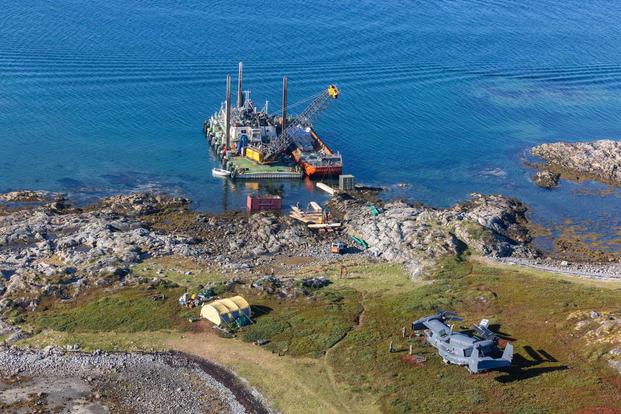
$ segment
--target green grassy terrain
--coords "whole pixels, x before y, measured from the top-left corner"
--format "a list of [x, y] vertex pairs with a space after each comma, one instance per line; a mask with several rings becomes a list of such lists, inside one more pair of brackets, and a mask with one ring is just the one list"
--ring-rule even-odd
[[252, 341], [265, 338], [271, 341], [265, 348], [282, 355], [319, 357], [328, 349], [342, 339], [352, 329], [362, 309], [359, 303], [359, 294], [355, 290], [346, 288], [335, 289], [325, 288], [319, 292], [303, 306], [297, 301], [280, 305], [272, 303], [268, 298], [256, 298], [253, 302], [272, 309], [272, 313], [256, 318], [256, 323], [246, 328], [243, 334], [244, 341]]
[[[542, 413], [574, 412], [585, 407], [599, 406], [620, 407], [619, 385], [614, 373], [601, 364], [585, 360], [589, 352], [566, 321], [567, 314], [578, 309], [595, 310], [619, 308], [621, 290], [591, 286], [513, 269], [500, 269], [483, 265], [446, 261], [436, 274], [439, 278], [432, 283], [406, 288], [399, 292], [385, 290], [384, 286], [366, 283], [364, 323], [343, 340], [337, 352], [331, 353], [329, 363], [333, 366], [339, 380], [361, 393], [377, 395], [383, 412], [533, 412]], [[432, 313], [435, 305], [448, 309], [455, 310], [465, 317], [464, 328], [484, 317], [499, 325], [500, 331], [515, 339], [516, 354], [514, 361], [516, 366], [508, 372], [493, 372], [481, 375], [471, 375], [463, 368], [443, 365], [433, 350], [420, 341], [401, 338], [400, 329], [417, 317]], [[424, 366], [409, 366], [399, 359], [411, 343], [415, 353], [429, 358]], [[391, 354], [386, 351], [391, 339], [400, 352]], [[363, 279], [373, 279], [373, 270], [360, 272]]]
[[172, 283], [198, 290], [198, 286], [202, 286], [219, 283], [227, 280], [226, 275], [208, 268], [205, 268], [187, 259], [165, 257], [153, 258], [137, 265], [132, 268], [132, 273], [137, 276], [143, 276], [149, 278], [156, 276], [164, 279]]
[[177, 299], [184, 289], [178, 288], [169, 288], [147, 289], [143, 287], [122, 290], [112, 293], [100, 292], [84, 297], [73, 303], [56, 303], [50, 306], [43, 305], [38, 311], [26, 314], [26, 323], [37, 332], [45, 329], [62, 332], [76, 333], [83, 332], [118, 332], [129, 333], [164, 330], [188, 330], [190, 325], [186, 317], [187, 310], [181, 309], [178, 305]]
[[[81, 343], [83, 348], [96, 347], [103, 349], [160, 349], [167, 340], [190, 352], [204, 342], [208, 348], [201, 354], [238, 369], [283, 412], [305, 412], [304, 399], [287, 392], [286, 388], [271, 392], [277, 386], [264, 372], [282, 376], [316, 397], [331, 390], [320, 412], [341, 412], [348, 406], [354, 412], [377, 412], [423, 412], [573, 413], [592, 407], [621, 407], [621, 380], [601, 359], [605, 347], [587, 345], [567, 317], [573, 312], [619, 310], [621, 302], [621, 285], [563, 277], [506, 266], [492, 266], [475, 261], [448, 260], [442, 263], [430, 278], [412, 282], [400, 265], [361, 263], [349, 265], [349, 278], [338, 280], [339, 266], [308, 267], [300, 269], [297, 276], [324, 275], [331, 277], [334, 283], [311, 296], [280, 300], [241, 286], [240, 291], [254, 305], [256, 323], [239, 332], [236, 339], [217, 338], [211, 333], [190, 333], [195, 328], [185, 319], [199, 311], [180, 309], [175, 301], [184, 288], [132, 289], [109, 294], [101, 292], [69, 304], [48, 304], [45, 309], [29, 314], [25, 323], [39, 333], [25, 342], [41, 346], [50, 343]], [[414, 319], [434, 312], [436, 306], [456, 311], [465, 318], [462, 329], [486, 317], [507, 338], [515, 339], [515, 366], [507, 371], [470, 375], [465, 368], [443, 364], [435, 351], [418, 338], [401, 338], [401, 327], [408, 327]], [[401, 361], [411, 344], [416, 354], [428, 357], [423, 365], [412, 365]], [[260, 348], [242, 342], [268, 338], [270, 344]], [[392, 340], [397, 351], [389, 354], [388, 345]], [[194, 342], [183, 343], [183, 335], [192, 336]], [[164, 294], [165, 300], [153, 300], [150, 296]], [[305, 369], [314, 375], [300, 375]]]

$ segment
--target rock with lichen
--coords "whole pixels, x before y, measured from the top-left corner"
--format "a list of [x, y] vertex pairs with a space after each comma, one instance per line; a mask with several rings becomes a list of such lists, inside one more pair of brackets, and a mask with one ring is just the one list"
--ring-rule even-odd
[[[4, 279], [0, 292], [1, 297], [11, 297], [25, 306], [31, 306], [40, 295], [53, 295], [63, 298], [80, 291], [92, 283], [109, 285], [124, 278], [132, 265], [151, 257], [176, 255], [190, 257], [200, 257], [206, 250], [192, 238], [173, 234], [164, 234], [154, 231], [132, 214], [138, 212], [157, 211], [173, 206], [183, 205], [183, 200], [150, 195], [135, 195], [103, 200], [101, 208], [88, 210], [52, 208], [48, 205], [39, 205], [22, 209], [0, 216], [0, 272]], [[115, 209], [132, 205], [141, 207], [130, 208], [134, 213], [120, 215]]]
[[567, 317], [568, 321], [574, 323], [574, 329], [582, 339], [587, 349], [602, 348], [607, 351], [600, 355], [607, 361], [610, 367], [616, 370], [621, 374], [621, 313], [617, 312], [603, 311], [576, 311], [571, 313]]
[[588, 142], [567, 143], [563, 142], [542, 144], [531, 149], [531, 154], [540, 157], [546, 162], [547, 168], [579, 177], [590, 178], [616, 185], [621, 185], [621, 141], [607, 139]]
[[413, 277], [421, 275], [436, 264], [439, 259], [448, 255], [457, 256], [467, 249], [485, 256], [502, 257], [516, 255], [531, 256], [535, 253], [527, 246], [530, 238], [524, 225], [526, 221], [525, 215], [526, 207], [515, 199], [494, 195], [472, 194], [470, 200], [448, 209], [437, 209], [420, 205], [414, 205], [401, 201], [389, 202], [384, 205], [380, 214], [374, 216], [364, 200], [343, 196], [335, 198], [331, 203], [335, 209], [345, 212], [344, 221], [349, 233], [366, 241], [372, 254], [391, 262], [403, 263], [409, 270]]
[[53, 200], [62, 198], [62, 194], [45, 191], [22, 190], [18, 191], [14, 191], [0, 194], [0, 201], [9, 202], [47, 202]]

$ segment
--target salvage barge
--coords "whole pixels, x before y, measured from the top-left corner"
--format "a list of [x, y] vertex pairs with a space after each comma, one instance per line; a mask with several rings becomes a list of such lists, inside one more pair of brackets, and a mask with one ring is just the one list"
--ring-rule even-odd
[[301, 178], [305, 175], [312, 177], [339, 176], [342, 172], [342, 158], [340, 154], [331, 150], [312, 128], [312, 119], [327, 106], [328, 101], [337, 99], [340, 93], [336, 86], [331, 85], [312, 99], [309, 105], [296, 117], [287, 117], [287, 78], [283, 77], [282, 114], [270, 115], [268, 111], [268, 102], [259, 110], [250, 98], [250, 92], [242, 90], [243, 67], [240, 62], [238, 75], [237, 106], [231, 106], [231, 76], [227, 75], [226, 90], [226, 98], [217, 112], [205, 121], [203, 128], [204, 133], [222, 163], [222, 169], [229, 171], [232, 179], [282, 179]]

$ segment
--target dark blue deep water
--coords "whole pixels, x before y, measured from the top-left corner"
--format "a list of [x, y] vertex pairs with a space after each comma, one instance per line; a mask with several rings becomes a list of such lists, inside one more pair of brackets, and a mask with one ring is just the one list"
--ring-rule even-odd
[[[604, 186], [565, 183], [552, 193], [534, 187], [520, 157], [533, 144], [558, 140], [585, 140], [621, 136], [621, 2], [524, 0], [420, 1], [204, 1], [186, 0], [2, 1], [0, 15], [0, 191], [21, 188], [61, 190], [87, 199], [111, 192], [153, 188], [182, 193], [194, 199], [197, 208], [214, 211], [242, 207], [245, 194], [256, 186], [230, 183], [211, 177], [214, 158], [201, 133], [202, 122], [219, 106], [224, 94], [224, 78], [243, 59], [246, 69], [245, 81], [257, 103], [269, 98], [272, 110], [278, 110], [281, 75], [289, 75], [290, 103], [306, 98], [332, 82], [341, 86], [342, 96], [316, 121], [316, 128], [344, 157], [347, 171], [365, 183], [387, 185], [407, 183], [410, 187], [389, 193], [441, 206], [466, 198], [468, 192], [499, 192], [520, 198], [530, 205], [532, 217], [543, 222], [592, 217], [618, 226], [621, 210], [619, 192], [607, 197], [592, 194]], [[286, 203], [323, 197], [302, 184], [275, 184], [263, 190], [284, 191]]]

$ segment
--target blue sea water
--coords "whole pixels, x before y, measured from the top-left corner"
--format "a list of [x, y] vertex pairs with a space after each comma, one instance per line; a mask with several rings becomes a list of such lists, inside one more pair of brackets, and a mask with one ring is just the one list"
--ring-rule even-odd
[[[621, 136], [621, 2], [604, 1], [495, 0], [357, 1], [203, 1], [189, 0], [23, 1], [2, 0], [0, 18], [0, 191], [22, 188], [56, 190], [87, 198], [114, 192], [153, 188], [182, 193], [194, 199], [196, 208], [212, 211], [243, 207], [245, 194], [258, 188], [253, 184], [227, 182], [210, 175], [216, 161], [201, 133], [202, 123], [223, 101], [225, 74], [235, 73], [238, 61], [245, 61], [245, 84], [258, 104], [269, 98], [271, 110], [279, 110], [281, 75], [288, 74], [290, 103], [312, 96], [329, 83], [339, 84], [343, 95], [314, 124], [329, 144], [343, 154], [346, 170], [363, 183], [394, 186], [388, 196], [400, 196], [442, 207], [467, 197], [470, 192], [501, 193], [517, 197], [529, 204], [533, 220], [548, 223], [571, 219], [592, 219], [615, 226], [621, 225], [619, 190], [606, 197], [592, 194], [604, 186], [564, 182], [559, 190], [545, 191], [534, 187], [521, 160], [524, 150], [537, 143]], [[324, 198], [308, 182], [260, 184], [260, 190], [282, 192], [286, 203]], [[397, 183], [409, 184], [404, 190]]]

